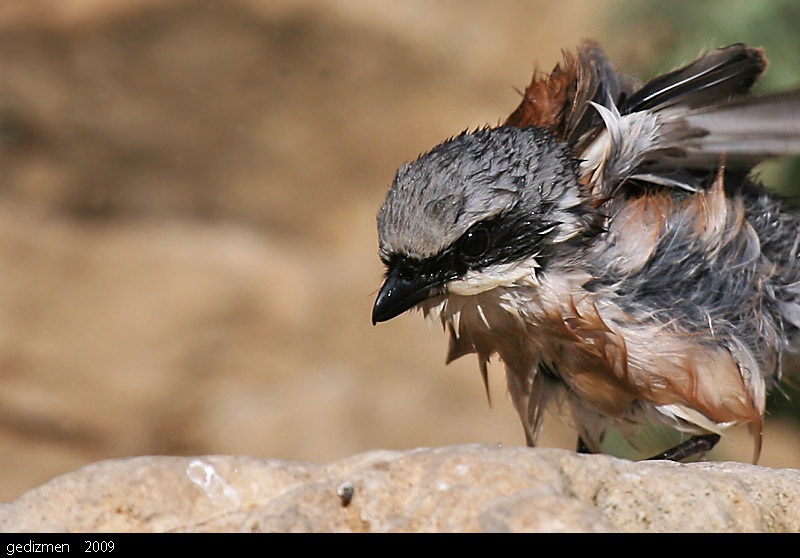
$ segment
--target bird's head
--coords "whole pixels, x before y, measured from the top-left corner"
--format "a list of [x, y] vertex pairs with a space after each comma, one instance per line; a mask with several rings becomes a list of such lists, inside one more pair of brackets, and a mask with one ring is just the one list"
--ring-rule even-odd
[[536, 273], [545, 272], [554, 261], [574, 257], [574, 240], [591, 230], [593, 216], [577, 182], [577, 164], [566, 145], [556, 141], [548, 132], [536, 127], [520, 128], [505, 126], [462, 134], [439, 145], [416, 160], [400, 167], [377, 216], [380, 256], [387, 269], [386, 278], [373, 307], [372, 323], [387, 321], [432, 297], [449, 293], [470, 296], [501, 286], [534, 281]]

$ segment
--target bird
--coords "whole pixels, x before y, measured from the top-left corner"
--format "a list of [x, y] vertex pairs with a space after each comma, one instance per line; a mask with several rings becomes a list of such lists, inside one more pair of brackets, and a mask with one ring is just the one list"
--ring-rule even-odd
[[526, 444], [535, 447], [546, 411], [562, 417], [576, 429], [578, 453], [603, 453], [603, 441], [612, 429], [631, 441], [646, 425], [660, 425], [679, 433], [683, 441], [650, 458], [679, 461], [705, 457], [731, 425], [747, 425], [753, 439], [753, 464], [760, 460], [767, 393], [781, 388], [785, 360], [800, 349], [800, 218], [788, 199], [764, 187], [753, 167], [770, 158], [800, 154], [800, 89], [761, 94], [751, 91], [768, 66], [764, 50], [738, 43], [705, 52], [683, 66], [642, 83], [615, 68], [598, 42], [586, 41], [566, 52], [550, 73], [536, 70], [517, 107], [505, 120], [456, 134], [398, 169], [377, 214], [378, 252], [386, 271], [372, 309], [373, 326], [416, 308], [430, 323], [442, 325], [449, 339], [447, 362], [474, 353], [488, 394], [488, 364], [493, 357], [503, 363], [508, 393], [522, 424]]

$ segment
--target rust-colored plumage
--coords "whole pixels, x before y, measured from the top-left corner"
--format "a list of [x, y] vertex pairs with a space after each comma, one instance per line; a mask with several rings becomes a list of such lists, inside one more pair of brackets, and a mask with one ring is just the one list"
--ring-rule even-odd
[[518, 127], [535, 126], [547, 129], [557, 137], [564, 139], [566, 127], [566, 118], [569, 106], [568, 100], [574, 98], [577, 90], [577, 66], [575, 56], [566, 53], [564, 62], [556, 66], [549, 75], [535, 72], [532, 82], [525, 89], [521, 103], [507, 119], [504, 124]]

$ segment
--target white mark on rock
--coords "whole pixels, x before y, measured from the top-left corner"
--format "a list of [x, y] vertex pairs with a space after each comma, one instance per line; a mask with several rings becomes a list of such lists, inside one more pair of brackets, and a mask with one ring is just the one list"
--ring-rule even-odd
[[225, 500], [229, 503], [235, 506], [239, 506], [241, 501], [240, 497], [236, 489], [232, 486], [220, 475], [212, 464], [200, 459], [196, 459], [191, 461], [187, 467], [186, 472], [190, 480], [201, 488], [209, 499], [218, 500]]

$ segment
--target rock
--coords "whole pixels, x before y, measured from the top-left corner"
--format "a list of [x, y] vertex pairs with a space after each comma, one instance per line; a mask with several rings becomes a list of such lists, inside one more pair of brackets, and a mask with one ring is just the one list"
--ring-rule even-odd
[[475, 445], [463, 445], [405, 451], [372, 451], [327, 464], [225, 456], [185, 457], [140, 457], [99, 462], [53, 480], [0, 507], [0, 529], [4, 532], [493, 532], [800, 532], [800, 470], [774, 469], [736, 463], [705, 463], [633, 462], [602, 455], [583, 455], [563, 450]]

